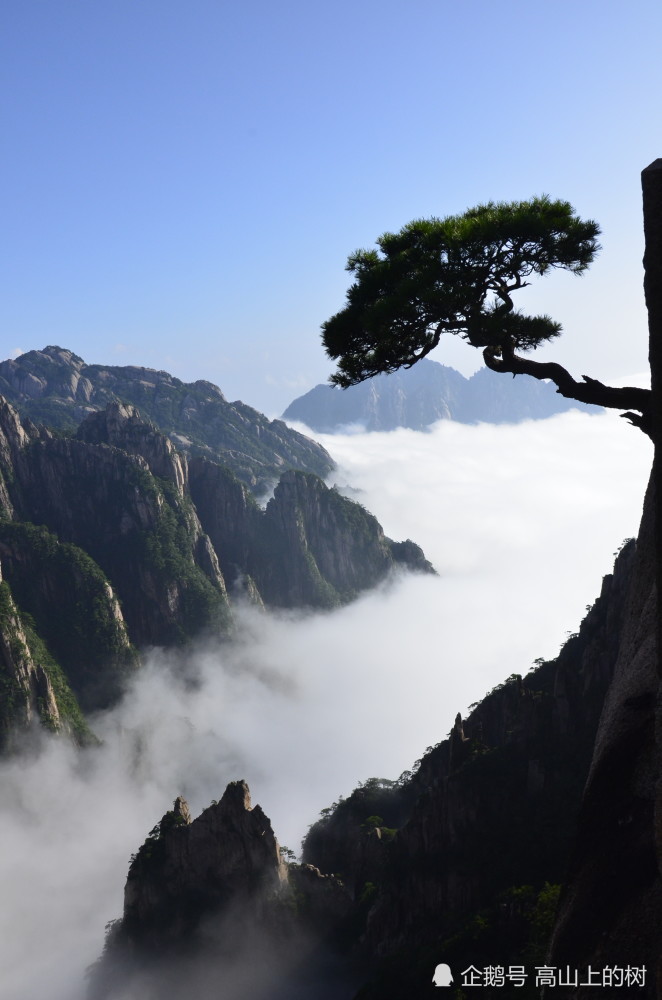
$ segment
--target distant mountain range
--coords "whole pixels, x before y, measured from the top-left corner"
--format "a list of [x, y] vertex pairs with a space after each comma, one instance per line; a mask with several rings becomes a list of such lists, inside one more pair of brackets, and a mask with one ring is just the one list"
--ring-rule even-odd
[[[0, 398], [0, 753], [12, 746], [17, 734], [39, 722], [53, 731], [69, 732], [79, 744], [91, 740], [84, 713], [111, 705], [140, 661], [139, 652], [149, 646], [180, 646], [204, 632], [220, 638], [232, 634], [236, 604], [248, 601], [259, 607], [334, 608], [378, 584], [397, 568], [434, 573], [419, 547], [410, 541], [391, 542], [370, 512], [327, 486], [316, 472], [332, 469], [331, 459], [320, 445], [240, 403], [227, 403], [218, 388], [204, 381], [188, 386], [162, 371], [89, 365], [66, 349], [49, 347], [0, 364], [0, 390], [17, 405]], [[250, 491], [275, 482], [274, 494], [263, 510]], [[171, 440], [154, 424], [174, 428]], [[129, 401], [140, 397], [141, 412]]]
[[202, 456], [223, 464], [257, 494], [266, 492], [288, 467], [326, 477], [335, 465], [322, 446], [287, 427], [282, 421], [269, 419], [261, 413], [240, 401], [228, 403], [218, 386], [203, 380], [185, 383], [166, 372], [137, 366], [117, 366], [90, 364], [66, 348], [49, 346], [0, 363], [0, 395], [33, 421], [66, 431], [74, 431], [85, 417], [115, 402], [132, 404], [170, 438], [177, 449], [189, 456]]
[[411, 368], [388, 375], [381, 375], [345, 390], [321, 384], [294, 400], [284, 412], [282, 419], [301, 422], [318, 433], [337, 433], [351, 425], [359, 425], [369, 431], [387, 431], [402, 427], [423, 431], [437, 420], [448, 419], [469, 424], [481, 422], [498, 423], [515, 423], [528, 419], [541, 419], [575, 408], [592, 413], [600, 412], [601, 408], [566, 399], [558, 394], [552, 384], [523, 375], [512, 378], [483, 368], [468, 379], [452, 368], [425, 358]]

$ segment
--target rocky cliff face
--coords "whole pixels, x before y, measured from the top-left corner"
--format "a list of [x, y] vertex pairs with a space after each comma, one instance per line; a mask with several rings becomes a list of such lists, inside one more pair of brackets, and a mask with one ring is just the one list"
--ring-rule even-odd
[[[350, 898], [338, 878], [323, 875], [311, 865], [289, 866], [283, 862], [270, 822], [259, 806], [252, 807], [248, 787], [242, 780], [229, 783], [222, 798], [192, 821], [187, 803], [178, 797], [171, 811], [167, 812], [132, 859], [125, 889], [123, 917], [112, 927], [103, 956], [92, 977], [90, 995], [95, 1000], [114, 997], [139, 985], [141, 995], [162, 998], [173, 995], [173, 980], [186, 981], [197, 997], [221, 996], [225, 998], [298, 996], [313, 941], [321, 940], [348, 915]], [[206, 969], [203, 983], [200, 968]], [[241, 972], [236, 956], [241, 955]]]
[[[189, 500], [166, 482], [153, 476], [144, 457], [104, 444], [76, 438], [59, 438], [42, 429], [21, 449], [12, 466], [10, 491], [18, 519], [47, 526], [60, 540], [74, 544], [89, 554], [111, 581], [123, 605], [130, 636], [137, 645], [177, 643], [206, 627], [221, 627], [227, 616], [227, 603], [220, 574], [211, 580], [196, 559], [202, 531]], [[151, 438], [159, 436], [151, 429]]]
[[220, 802], [211, 805], [193, 822], [186, 802], [179, 797], [132, 860], [125, 890], [123, 932], [128, 946], [156, 949], [179, 944], [198, 927], [205, 914], [228, 906], [240, 895], [243, 906], [252, 910], [254, 919], [261, 920], [264, 909], [281, 897], [288, 876], [270, 822], [259, 806], [252, 807], [248, 787], [242, 780], [229, 784]]
[[246, 598], [258, 605], [325, 608], [346, 602], [399, 567], [434, 572], [413, 542], [396, 544], [385, 538], [376, 520], [358, 505], [327, 488], [317, 476], [293, 470], [284, 473], [266, 510], [261, 509], [248, 489], [230, 470], [202, 457], [188, 459], [131, 405], [111, 401], [103, 412], [90, 412], [73, 436], [59, 434], [21, 418], [11, 405], [0, 398], [0, 559], [18, 606], [34, 617], [38, 633], [62, 667], [83, 707], [90, 710], [105, 706], [116, 697], [126, 676], [136, 665], [135, 647], [181, 644], [202, 633], [227, 636], [232, 628], [231, 601]]
[[93, 739], [65, 677], [27, 621], [23, 619], [13, 599], [8, 584], [0, 579], [0, 751], [12, 750], [23, 736], [41, 726], [52, 732], [64, 732], [80, 745]]
[[513, 381], [483, 367], [468, 380], [454, 369], [426, 359], [409, 368], [387, 375], [379, 375], [361, 384], [342, 390], [326, 385], [319, 385], [292, 402], [283, 415], [284, 419], [302, 422], [315, 431], [322, 433], [334, 433], [349, 425], [360, 425], [369, 431], [389, 431], [401, 426], [422, 431], [438, 420], [449, 419], [464, 423], [515, 423], [525, 419], [541, 419], [574, 407], [590, 412], [599, 412], [599, 408], [567, 400], [560, 396], [551, 385], [523, 375]]
[[[352, 890], [356, 906], [367, 897], [370, 903], [356, 938], [368, 959], [376, 964], [373, 981], [360, 992], [361, 999], [427, 996], [432, 972], [440, 960], [459, 968], [496, 964], [544, 964], [557, 886], [563, 882], [577, 827], [577, 818], [604, 699], [608, 690], [626, 617], [626, 597], [633, 578], [634, 546], [632, 542], [619, 554], [613, 575], [605, 578], [600, 597], [555, 661], [542, 663], [526, 677], [514, 676], [486, 697], [463, 722], [459, 715], [449, 738], [427, 752], [415, 773], [394, 783], [371, 781], [336, 806], [312, 828], [304, 845], [304, 859], [320, 866], [330, 863]], [[386, 848], [378, 852], [369, 844], [376, 827], [387, 837]]]
[[20, 522], [0, 521], [0, 564], [11, 585], [12, 592], [20, 608], [31, 616], [38, 633], [69, 680], [83, 709], [90, 710], [110, 702], [118, 696], [125, 680], [137, 667], [137, 655], [129, 639], [126, 624], [116, 593], [100, 568], [82, 549], [59, 540], [44, 527]]
[[284, 607], [333, 607], [346, 602], [383, 579], [392, 571], [400, 567], [426, 573], [434, 572], [419, 547], [412, 543], [395, 543], [385, 537], [376, 519], [358, 504], [347, 500], [315, 476], [291, 470], [284, 473], [264, 512], [256, 503], [246, 488], [221, 467], [199, 458], [191, 460], [189, 467], [190, 491], [202, 523], [219, 555], [221, 566], [229, 585], [240, 593], [248, 588], [268, 605]]
[[12, 739], [15, 733], [13, 725], [17, 719], [24, 729], [30, 727], [37, 718], [50, 728], [57, 731], [61, 728], [62, 721], [50, 679], [42, 664], [36, 663], [30, 651], [24, 626], [7, 585], [3, 583], [0, 587], [0, 611], [2, 630], [0, 637], [0, 654], [3, 668], [2, 685], [2, 702], [0, 706], [0, 744], [4, 748]]
[[394, 567], [401, 566], [418, 572], [433, 573], [433, 569], [420, 548], [413, 543], [397, 545], [385, 537], [377, 520], [358, 504], [347, 500], [334, 489], [329, 489], [316, 477], [291, 470], [283, 475], [265, 511], [264, 526], [274, 544], [272, 565], [264, 571], [256, 571], [255, 578], [267, 601], [293, 607], [313, 602], [319, 606], [331, 606], [344, 603], [386, 576]]
[[203, 455], [230, 468], [237, 477], [257, 493], [265, 492], [288, 467], [308, 471], [324, 477], [333, 469], [333, 463], [327, 452], [315, 442], [291, 430], [281, 421], [270, 421], [262, 414], [241, 402], [228, 403], [219, 387], [202, 380], [187, 385], [166, 372], [133, 366], [89, 365], [70, 351], [54, 345], [0, 363], [0, 393], [23, 415], [56, 428], [74, 430], [87, 415], [107, 408], [108, 403], [121, 402], [134, 405], [163, 432], [170, 437], [180, 453]]
[[[448, 738], [428, 750], [414, 771], [395, 781], [371, 779], [325, 812], [304, 841], [303, 865], [289, 866], [286, 876], [275, 854], [272, 830], [264, 832], [268, 874], [261, 883], [296, 905], [293, 925], [263, 908], [251, 921], [265, 931], [287, 925], [286, 941], [295, 940], [302, 915], [318, 945], [309, 954], [310, 992], [291, 996], [316, 996], [327, 980], [319, 942], [333, 943], [336, 984], [328, 997], [391, 1000], [428, 996], [434, 967], [442, 960], [457, 971], [470, 966], [523, 965], [530, 970], [545, 963], [560, 884], [564, 881], [575, 838], [584, 784], [590, 769], [588, 801], [616, 700], [626, 715], [648, 711], [649, 703], [629, 682], [618, 697], [620, 668], [631, 621], [641, 621], [648, 597], [640, 566], [647, 561], [645, 532], [636, 549], [633, 541], [624, 546], [594, 606], [554, 661], [541, 662], [525, 677], [514, 675], [480, 701], [465, 721], [459, 715]], [[200, 839], [194, 838], [181, 802], [141, 848], [128, 877], [123, 921], [110, 941], [106, 960], [122, 966], [121, 956], [144, 936], [143, 953], [189, 939], [191, 926], [200, 929], [203, 914], [216, 913], [223, 926], [211, 949], [217, 955], [226, 947], [241, 950], [222, 914], [227, 912], [230, 885], [253, 906], [253, 820], [245, 821], [245, 789], [233, 784], [222, 802], [199, 817]], [[623, 907], [605, 903], [596, 930], [577, 935], [568, 921], [596, 922], [591, 883], [580, 894], [585, 909], [565, 906], [568, 939], [585, 945], [558, 955], [572, 964], [595, 957], [615, 963], [614, 951], [604, 947], [604, 930], [616, 909], [615, 940], [621, 940]], [[650, 826], [619, 815], [613, 818], [614, 837], [629, 838], [633, 858], [627, 871], [652, 872], [640, 859], [650, 855]], [[540, 992], [532, 982], [484, 990], [486, 996], [535, 997]], [[227, 988], [227, 968], [218, 965], [201, 996], [214, 996]], [[622, 961], [631, 964], [652, 945], [655, 924], [637, 951]], [[636, 792], [650, 788], [651, 766], [641, 766]], [[216, 816], [228, 813], [235, 819], [219, 820], [224, 848], [212, 836]], [[637, 752], [648, 745], [649, 727], [636, 735]], [[641, 879], [632, 885], [632, 907], [641, 902]], [[238, 881], [229, 881], [237, 857], [242, 859]], [[146, 853], [157, 858], [153, 872], [142, 864]], [[646, 638], [632, 638], [645, 661]], [[363, 985], [358, 993], [347, 985], [352, 976]], [[163, 959], [156, 958], [149, 977], [157, 976]], [[255, 996], [275, 997], [287, 994], [255, 991]], [[331, 881], [320, 874], [326, 870], [337, 874]], [[596, 731], [598, 752], [591, 766]], [[562, 933], [557, 931], [557, 948], [562, 948]]]
[[[656, 804], [662, 763], [656, 732], [659, 692], [656, 639], [657, 611], [653, 533], [653, 477], [644, 508], [632, 586], [628, 595], [614, 676], [601, 717], [582, 806], [578, 834], [553, 936], [551, 957], [555, 964], [599, 968], [609, 965], [647, 966], [649, 986], [636, 992], [641, 997], [657, 997], [662, 986], [662, 946], [659, 933], [662, 893], [659, 809]], [[571, 993], [576, 999], [592, 995], [587, 986]]]

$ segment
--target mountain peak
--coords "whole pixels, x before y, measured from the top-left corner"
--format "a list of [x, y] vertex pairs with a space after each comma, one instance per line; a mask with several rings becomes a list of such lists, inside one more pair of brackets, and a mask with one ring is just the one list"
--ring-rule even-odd
[[511, 380], [484, 367], [468, 379], [452, 368], [424, 358], [411, 368], [380, 375], [344, 390], [321, 384], [292, 402], [283, 415], [285, 419], [300, 421], [318, 433], [338, 433], [353, 425], [369, 431], [388, 431], [401, 427], [422, 431], [439, 420], [450, 419], [463, 423], [514, 423], [527, 419], [541, 419], [575, 407], [595, 414], [600, 409], [560, 397], [552, 384], [522, 374]]
[[[71, 365], [75, 367], [80, 367], [85, 365], [84, 360], [73, 352], [68, 349], [55, 345], [48, 345], [40, 351], [32, 351], [27, 353], [32, 354], [39, 354], [44, 355], [65, 364]], [[20, 360], [20, 357], [24, 357], [27, 355], [23, 355], [15, 360]]]
[[287, 427], [282, 421], [274, 421], [241, 402], [229, 403], [217, 386], [205, 379], [187, 384], [165, 371], [142, 367], [88, 364], [67, 348], [51, 345], [41, 350], [34, 350], [0, 363], [0, 393], [23, 414], [38, 423], [73, 432], [88, 414], [104, 410], [110, 402], [137, 407], [141, 415], [174, 439], [178, 449], [192, 455], [201, 455], [227, 465], [237, 477], [257, 493], [265, 493], [285, 469], [293, 468], [325, 476], [333, 469], [333, 461], [322, 446]]

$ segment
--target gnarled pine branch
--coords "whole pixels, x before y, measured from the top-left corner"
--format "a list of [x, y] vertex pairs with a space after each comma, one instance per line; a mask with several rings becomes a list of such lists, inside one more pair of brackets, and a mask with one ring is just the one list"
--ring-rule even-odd
[[636, 412], [627, 412], [621, 415], [652, 437], [650, 418], [651, 390], [636, 387], [611, 387], [585, 375], [578, 383], [561, 364], [550, 362], [538, 362], [516, 355], [512, 346], [507, 344], [496, 347], [488, 347], [484, 349], [483, 356], [486, 366], [494, 372], [529, 375], [540, 380], [548, 379], [556, 384], [558, 393], [565, 397], [584, 403]]

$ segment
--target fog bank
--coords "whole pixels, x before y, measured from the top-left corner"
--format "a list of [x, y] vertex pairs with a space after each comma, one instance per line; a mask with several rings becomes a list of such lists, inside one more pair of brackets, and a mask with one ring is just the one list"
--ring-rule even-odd
[[1, 880], [0, 995], [1, 1000], [80, 1000], [82, 969], [100, 953], [105, 922], [121, 914], [123, 885], [130, 857], [178, 793], [187, 797], [195, 814], [220, 795], [229, 779], [244, 778], [272, 821], [279, 840], [297, 851], [301, 837], [322, 808], [369, 776], [396, 777], [450, 730], [455, 714], [513, 672], [525, 673], [537, 656], [553, 657], [568, 632], [575, 631], [624, 537], [636, 534], [652, 451], [649, 440], [612, 414], [594, 417], [575, 412], [511, 427], [470, 427], [443, 422], [426, 435], [410, 431], [319, 438], [340, 464], [334, 480], [362, 491], [353, 495], [378, 517], [390, 537], [417, 541], [438, 570], [439, 577], [400, 576], [338, 612], [311, 615], [240, 612], [237, 638], [231, 645], [199, 647], [184, 654], [154, 652], [121, 705], [92, 723], [105, 744], [81, 755], [62, 742], [42, 735], [28, 752], [0, 765]]

